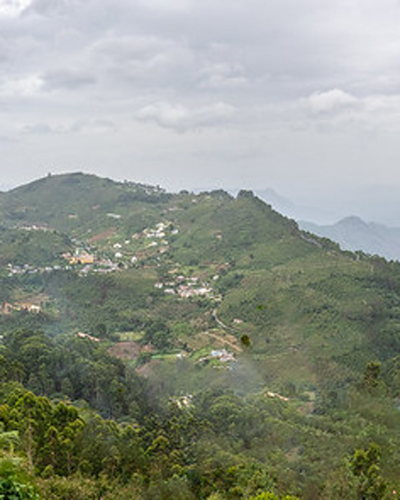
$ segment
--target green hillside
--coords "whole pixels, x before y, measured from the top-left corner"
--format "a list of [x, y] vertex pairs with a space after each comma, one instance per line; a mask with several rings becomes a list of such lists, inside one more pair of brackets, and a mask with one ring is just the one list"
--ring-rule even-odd
[[[15, 447], [4, 446], [3, 458], [23, 457], [18, 474], [26, 471], [43, 498], [97, 498], [103, 483], [105, 498], [145, 498], [272, 499], [291, 494], [306, 499], [356, 499], [397, 498], [399, 461], [400, 333], [400, 265], [377, 257], [341, 251], [335, 243], [300, 230], [295, 222], [280, 215], [248, 191], [242, 191], [235, 198], [222, 191], [170, 194], [159, 188], [77, 174], [48, 177], [1, 195], [0, 270], [2, 310], [0, 317], [2, 391], [0, 417], [5, 433], [17, 431], [20, 439]], [[53, 406], [67, 401], [82, 427], [95, 420], [100, 437], [83, 438], [76, 428], [69, 438], [73, 450], [60, 457], [31, 450], [26, 428], [16, 423], [15, 415], [27, 389], [39, 396], [48, 414], [35, 442], [38, 447], [51, 426], [56, 426], [59, 440], [67, 432], [61, 424], [52, 424]], [[69, 477], [76, 490], [61, 494], [63, 477]], [[106, 439], [113, 458], [100, 454]]]

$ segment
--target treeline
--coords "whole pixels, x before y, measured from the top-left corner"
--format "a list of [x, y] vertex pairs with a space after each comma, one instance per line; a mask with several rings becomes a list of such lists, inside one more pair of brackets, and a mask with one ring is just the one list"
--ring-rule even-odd
[[11, 332], [5, 336], [0, 354], [0, 380], [5, 382], [10, 381], [20, 382], [27, 388], [37, 394], [51, 397], [66, 398], [76, 401], [82, 400], [108, 418], [119, 418], [128, 414], [136, 416], [146, 413], [148, 409], [145, 393], [145, 382], [119, 360], [109, 355], [106, 348], [101, 344], [76, 337], [59, 337], [55, 340], [41, 331], [33, 331], [24, 329]]
[[113, 499], [169, 499], [188, 500], [197, 499], [220, 500], [242, 499], [253, 500], [293, 500], [297, 498], [356, 499], [373, 500], [398, 497], [395, 491], [383, 478], [380, 471], [381, 450], [377, 444], [371, 444], [352, 453], [318, 485], [312, 484], [314, 480], [310, 457], [304, 456], [302, 463], [304, 479], [299, 497], [286, 494], [299, 488], [294, 475], [274, 451], [268, 464], [251, 456], [245, 451], [249, 444], [243, 443], [241, 433], [252, 439], [267, 432], [272, 449], [279, 435], [288, 436], [285, 426], [291, 425], [283, 404], [276, 402], [264, 406], [260, 401], [243, 401], [231, 394], [216, 394], [210, 391], [195, 401], [193, 407], [183, 407], [173, 400], [161, 413], [150, 413], [140, 422], [132, 420], [121, 423], [103, 419], [90, 409], [79, 409], [66, 402], [52, 403], [48, 398], [36, 396], [17, 383], [2, 383], [0, 387], [0, 492], [1, 498], [62, 500]]
[[38, 397], [14, 383], [0, 385], [0, 443], [1, 449], [0, 471], [7, 480], [0, 484], [0, 496], [16, 490], [15, 497], [7, 496], [2, 498], [37, 498], [37, 494], [46, 499], [88, 499], [92, 498], [145, 499], [243, 498], [265, 498], [258, 493], [271, 492], [266, 498], [279, 499], [277, 482], [267, 467], [256, 461], [226, 452], [212, 444], [212, 432], [206, 431], [208, 422], [200, 420], [189, 411], [182, 411], [173, 403], [162, 416], [148, 416], [141, 425], [133, 422], [118, 425], [115, 421], [105, 420], [89, 410], [79, 411], [73, 406], [62, 402], [54, 404], [44, 397]]

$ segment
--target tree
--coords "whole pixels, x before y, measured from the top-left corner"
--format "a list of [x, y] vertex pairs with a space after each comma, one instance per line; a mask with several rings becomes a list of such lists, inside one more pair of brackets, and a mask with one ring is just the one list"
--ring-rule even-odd
[[25, 500], [39, 500], [39, 497], [36, 492], [34, 487], [30, 484], [26, 475], [20, 467], [19, 462], [15, 459], [0, 460], [0, 499]]
[[381, 364], [377, 361], [372, 361], [374, 362], [369, 362], [366, 366], [364, 374], [363, 383], [364, 387], [369, 391], [373, 391], [378, 388], [381, 369]]
[[358, 480], [358, 498], [361, 500], [378, 500], [384, 497], [385, 492], [387, 489], [387, 485], [385, 481], [379, 473], [380, 471], [379, 465], [381, 454], [379, 446], [373, 443], [365, 450], [361, 449], [355, 451], [350, 463], [352, 472]]

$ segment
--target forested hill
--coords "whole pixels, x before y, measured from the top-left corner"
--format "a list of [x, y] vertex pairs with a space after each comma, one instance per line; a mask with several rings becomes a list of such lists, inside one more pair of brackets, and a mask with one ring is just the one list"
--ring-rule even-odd
[[144, 498], [273, 499], [293, 495], [306, 499], [397, 498], [399, 465], [400, 329], [400, 265], [380, 258], [343, 251], [331, 241], [300, 230], [295, 222], [282, 216], [247, 190], [234, 197], [221, 190], [196, 194], [185, 191], [172, 195], [160, 188], [77, 173], [45, 178], [0, 195], [0, 296], [1, 306], [0, 409], [2, 463], [12, 483], [32, 484], [44, 498]]

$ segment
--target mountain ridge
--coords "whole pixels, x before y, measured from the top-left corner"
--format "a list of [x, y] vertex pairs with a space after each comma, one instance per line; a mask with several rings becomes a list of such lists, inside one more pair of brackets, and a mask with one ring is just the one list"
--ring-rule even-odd
[[327, 237], [338, 243], [344, 250], [357, 251], [362, 251], [372, 255], [376, 254], [391, 260], [400, 260], [400, 228], [386, 226], [386, 225], [373, 222], [366, 222], [358, 216], [349, 216], [331, 225], [319, 225], [311, 222], [303, 221], [299, 221], [299, 227], [303, 229], [314, 233], [322, 237]]

